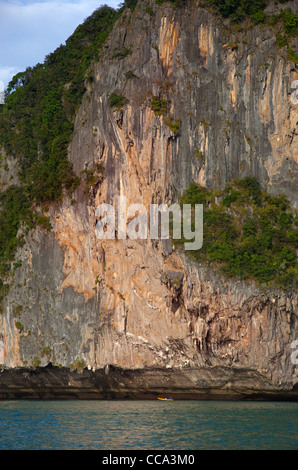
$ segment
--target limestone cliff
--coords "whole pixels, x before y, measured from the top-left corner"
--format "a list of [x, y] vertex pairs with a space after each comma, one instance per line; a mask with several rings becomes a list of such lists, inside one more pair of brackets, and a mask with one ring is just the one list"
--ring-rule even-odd
[[[250, 175], [257, 176], [266, 190], [272, 193], [284, 192], [295, 206], [296, 201], [297, 163], [297, 109], [291, 100], [291, 83], [298, 78], [297, 68], [276, 48], [274, 31], [268, 27], [256, 27], [240, 32], [229, 32], [218, 17], [194, 3], [187, 9], [175, 9], [165, 2], [161, 7], [150, 1], [150, 12], [141, 1], [140, 6], [119, 19], [94, 67], [93, 82], [89, 84], [76, 118], [74, 135], [68, 152], [76, 175], [84, 175], [84, 170], [104, 169], [90, 187], [82, 183], [73, 196], [51, 206], [50, 217], [53, 229], [50, 233], [37, 229], [30, 232], [16, 259], [24, 262], [16, 271], [11, 289], [4, 301], [0, 324], [0, 360], [5, 370], [0, 376], [0, 394], [16, 393], [22, 385], [7, 378], [12, 370], [42, 368], [50, 363], [65, 370], [89, 368], [83, 374], [71, 373], [66, 382], [77, 381], [76, 394], [82, 386], [85, 395], [105, 394], [103, 384], [115, 368], [131, 375], [106, 386], [106, 390], [142, 396], [148, 394], [179, 390], [180, 396], [215, 396], [219, 393], [234, 396], [256, 394], [297, 395], [297, 367], [291, 359], [293, 341], [297, 339], [297, 299], [295, 294], [261, 288], [251, 282], [225, 279], [210, 267], [197, 264], [184, 253], [174, 249], [170, 241], [144, 240], [99, 240], [96, 236], [96, 207], [102, 203], [117, 204], [118, 197], [125, 195], [129, 204], [174, 203], [192, 181], [214, 188], [221, 188], [234, 177]], [[42, 388], [44, 396], [67, 393], [67, 385], [56, 386], [49, 381]], [[153, 112], [151, 99], [157, 95], [168, 103], [167, 115]], [[109, 100], [113, 92], [126, 98], [122, 107], [113, 108]], [[23, 376], [23, 394], [35, 386]], [[91, 384], [85, 387], [79, 383], [87, 373]], [[179, 132], [170, 124], [179, 122]], [[101, 380], [98, 375], [104, 369]]]

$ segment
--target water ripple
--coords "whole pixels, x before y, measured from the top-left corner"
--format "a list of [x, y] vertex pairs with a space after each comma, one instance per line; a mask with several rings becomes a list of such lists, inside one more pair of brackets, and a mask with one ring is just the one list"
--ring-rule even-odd
[[298, 449], [297, 431], [298, 427], [298, 403], [266, 402], [177, 401], [169, 402], [151, 401], [75, 400], [10, 400], [0, 402], [0, 449], [15, 450], [21, 449], [50, 450], [60, 449], [145, 450], [251, 449]]

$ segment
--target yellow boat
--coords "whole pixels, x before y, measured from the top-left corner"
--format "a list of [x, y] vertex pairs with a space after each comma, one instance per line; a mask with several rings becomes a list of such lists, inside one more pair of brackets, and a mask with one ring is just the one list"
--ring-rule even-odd
[[171, 398], [166, 398], [158, 397], [158, 400], [169, 401], [173, 401], [173, 399]]

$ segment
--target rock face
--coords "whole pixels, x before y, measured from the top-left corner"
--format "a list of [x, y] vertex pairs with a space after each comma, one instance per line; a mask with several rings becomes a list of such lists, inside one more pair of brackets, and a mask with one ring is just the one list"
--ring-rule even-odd
[[[118, 396], [149, 396], [160, 391], [190, 397], [254, 395], [297, 396], [297, 367], [293, 358], [293, 342], [297, 337], [297, 299], [294, 294], [262, 289], [250, 282], [225, 280], [209, 267], [196, 264], [184, 253], [176, 251], [168, 240], [130, 239], [99, 240], [96, 235], [96, 208], [104, 202], [117, 206], [119, 196], [126, 196], [128, 204], [174, 203], [192, 181], [214, 188], [221, 188], [234, 177], [257, 176], [265, 189], [272, 193], [285, 193], [294, 205], [297, 162], [297, 108], [291, 101], [291, 84], [298, 76], [293, 64], [287, 62], [276, 48], [274, 33], [269, 29], [251, 29], [242, 33], [227, 33], [220, 21], [209, 12], [194, 5], [182, 11], [150, 2], [155, 16], [146, 13], [143, 5], [119, 20], [94, 68], [94, 80], [86, 93], [76, 119], [74, 136], [69, 149], [69, 157], [77, 174], [103, 167], [92, 187], [82, 184], [72, 197], [49, 209], [53, 232], [32, 231], [17, 258], [24, 263], [17, 270], [0, 319], [0, 361], [6, 370], [0, 375], [0, 396], [13, 396], [18, 369], [28, 369], [20, 394], [38, 396], [32, 370], [37, 367], [40, 372], [50, 363], [54, 366], [49, 377], [42, 384], [43, 396], [64, 396], [73, 373], [69, 370], [87, 368], [77, 380], [76, 396]], [[123, 95], [127, 100], [122, 108], [112, 108], [108, 99], [113, 92]], [[106, 379], [110, 366], [125, 376], [123, 386]], [[156, 96], [167, 102], [167, 110], [154, 110], [151, 103]]]

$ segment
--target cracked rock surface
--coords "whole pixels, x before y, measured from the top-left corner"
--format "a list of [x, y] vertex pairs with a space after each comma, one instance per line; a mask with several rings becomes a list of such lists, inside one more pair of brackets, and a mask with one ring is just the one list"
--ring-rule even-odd
[[[263, 187], [271, 193], [285, 193], [294, 205], [297, 164], [297, 111], [291, 103], [289, 92], [290, 83], [298, 77], [297, 70], [278, 53], [273, 32], [268, 27], [249, 29], [246, 42], [241, 32], [228, 37], [219, 21], [209, 12], [194, 6], [182, 13], [165, 4], [161, 9], [151, 2], [155, 12], [154, 21], [142, 10], [127, 14], [134, 16], [116, 25], [94, 70], [94, 80], [87, 91], [77, 115], [69, 155], [76, 174], [102, 163], [105, 171], [87, 191], [83, 184], [76, 191], [71, 202], [67, 197], [49, 210], [53, 232], [31, 231], [17, 258], [24, 263], [17, 270], [0, 319], [0, 362], [5, 370], [0, 375], [0, 396], [12, 396], [16, 390], [44, 396], [63, 396], [71, 392], [80, 396], [144, 396], [168, 390], [181, 396], [206, 397], [206, 393], [229, 393], [232, 397], [259, 396], [266, 393], [281, 397], [297, 396], [297, 367], [291, 359], [291, 344], [297, 337], [297, 298], [295, 294], [261, 288], [250, 282], [225, 279], [208, 267], [196, 264], [184, 253], [176, 251], [169, 240], [137, 240], [125, 239], [99, 240], [96, 236], [96, 207], [102, 203], [117, 204], [118, 196], [126, 196], [128, 204], [174, 203], [192, 181], [213, 188], [221, 188], [234, 177], [257, 176]], [[171, 117], [181, 123], [179, 133], [173, 133], [164, 115], [155, 115], [151, 105], [152, 96], [161, 96], [168, 101]], [[109, 106], [109, 95], [117, 90], [128, 99], [122, 110], [116, 111]], [[125, 47], [133, 52], [122, 60], [115, 59], [115, 51]], [[124, 74], [131, 70], [136, 77], [127, 79]], [[235, 50], [226, 45], [231, 42], [238, 42]]]

